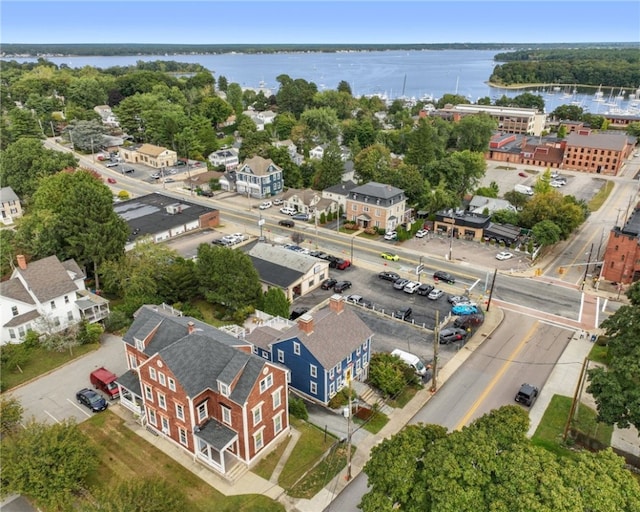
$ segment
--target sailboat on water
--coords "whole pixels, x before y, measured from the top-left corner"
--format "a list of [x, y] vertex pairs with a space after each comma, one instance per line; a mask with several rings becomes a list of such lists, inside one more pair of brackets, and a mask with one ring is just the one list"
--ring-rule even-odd
[[601, 89], [602, 89], [602, 85], [600, 85], [597, 91], [594, 95], [594, 101], [597, 102], [604, 102], [604, 94]]

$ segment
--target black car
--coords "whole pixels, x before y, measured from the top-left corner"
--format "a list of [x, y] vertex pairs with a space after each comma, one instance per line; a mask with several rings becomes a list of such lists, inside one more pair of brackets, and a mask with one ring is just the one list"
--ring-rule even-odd
[[441, 271], [437, 271], [433, 273], [433, 278], [436, 280], [445, 282], [449, 284], [454, 284], [455, 282], [455, 277], [448, 273], [449, 272]]
[[378, 274], [378, 277], [381, 279], [390, 281], [394, 282], [401, 278], [400, 277], [397, 273], [389, 271], [383, 271]]
[[468, 332], [464, 329], [454, 327], [450, 327], [441, 330], [439, 334], [439, 344], [448, 344], [454, 342], [463, 341], [467, 338]]
[[523, 404], [523, 405], [531, 407], [535, 402], [539, 394], [538, 388], [529, 384], [525, 383], [521, 385], [521, 386], [518, 392], [515, 397], [515, 401]]
[[290, 315], [289, 320], [294, 320], [308, 312], [309, 308], [305, 307], [299, 307], [297, 308], [293, 309]]
[[428, 296], [430, 292], [434, 289], [434, 286], [424, 283], [426, 284], [422, 284], [417, 288], [416, 293], [419, 295]]
[[293, 228], [295, 225], [294, 221], [286, 219], [284, 220], [280, 220], [278, 223], [279, 225], [284, 227]]
[[412, 313], [412, 308], [410, 307], [402, 307], [394, 312], [393, 315], [396, 318], [398, 318], [405, 321], [409, 321], [411, 319]]
[[108, 405], [107, 401], [99, 394], [95, 391], [88, 388], [84, 388], [76, 393], [76, 398], [79, 403], [89, 408], [93, 412], [98, 412], [103, 411], [107, 409]]
[[212, 191], [208, 190], [203, 190], [199, 192], [199, 195], [206, 197], [213, 197], [214, 195]]
[[352, 284], [350, 281], [340, 281], [335, 284], [333, 289], [335, 293], [340, 293], [350, 288], [351, 288]]
[[328, 290], [332, 289], [337, 282], [337, 280], [332, 278], [331, 278], [324, 280], [321, 285], [321, 289], [326, 290]]

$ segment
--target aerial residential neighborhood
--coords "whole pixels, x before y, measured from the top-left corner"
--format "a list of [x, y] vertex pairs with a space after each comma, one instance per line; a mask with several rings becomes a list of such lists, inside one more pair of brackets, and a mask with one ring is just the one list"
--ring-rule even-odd
[[[164, 501], [163, 510], [210, 510], [203, 502], [245, 510], [373, 510], [411, 508], [397, 482], [404, 481], [421, 501], [437, 503], [429, 477], [457, 486], [456, 497], [487, 495], [476, 510], [515, 510], [519, 500], [494, 490], [517, 485], [513, 455], [527, 453], [526, 467], [547, 467], [558, 476], [552, 492], [564, 497], [611, 474], [610, 490], [595, 489], [575, 500], [617, 503], [592, 510], [636, 510], [640, 489], [628, 470], [640, 461], [639, 418], [633, 400], [636, 370], [620, 360], [621, 346], [637, 354], [640, 209], [638, 194], [640, 113], [594, 113], [577, 106], [575, 93], [552, 112], [544, 108], [544, 94], [525, 93], [473, 102], [457, 91], [438, 98], [356, 96], [344, 80], [334, 91], [283, 73], [277, 90], [242, 86], [197, 64], [139, 64], [130, 69], [92, 68], [92, 75], [47, 61], [5, 64], [12, 74], [2, 112], [8, 135], [1, 148], [0, 345], [2, 351], [3, 475], [10, 497], [47, 511], [97, 506], [120, 499]], [[57, 431], [73, 439], [47, 475], [24, 463], [48, 455]], [[499, 484], [487, 483], [469, 448], [490, 453], [497, 441], [505, 445], [487, 460], [500, 467]], [[632, 110], [640, 103], [640, 92], [629, 85], [617, 91]], [[554, 509], [536, 485], [520, 498]], [[476, 482], [452, 481], [452, 469], [479, 473]], [[588, 48], [604, 62], [611, 54]]]

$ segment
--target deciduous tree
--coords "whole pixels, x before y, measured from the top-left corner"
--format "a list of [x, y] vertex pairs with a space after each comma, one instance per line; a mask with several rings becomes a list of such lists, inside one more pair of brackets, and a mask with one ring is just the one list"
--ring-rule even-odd
[[91, 470], [95, 468], [97, 460], [88, 440], [75, 423], [66, 421], [49, 425], [33, 422], [28, 423], [23, 431], [2, 440], [2, 492], [23, 494], [32, 498], [41, 506], [57, 509], [67, 509], [70, 505], [74, 494], [85, 487], [85, 480]]
[[279, 316], [283, 318], [289, 318], [289, 313], [290, 303], [285, 294], [280, 288], [271, 287], [263, 294], [262, 301], [262, 309], [264, 312], [274, 316]]
[[19, 400], [14, 397], [4, 394], [0, 396], [0, 438], [17, 432], [21, 425], [23, 413], [23, 408]]

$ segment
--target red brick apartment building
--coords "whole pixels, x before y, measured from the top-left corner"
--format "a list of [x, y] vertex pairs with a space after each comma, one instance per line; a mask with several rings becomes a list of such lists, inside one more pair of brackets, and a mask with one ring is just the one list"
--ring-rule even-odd
[[144, 306], [136, 313], [134, 322], [123, 338], [129, 371], [117, 379], [121, 394], [121, 404], [136, 414], [140, 422], [153, 432], [193, 455], [194, 460], [232, 480], [246, 471], [287, 436], [289, 431], [287, 382], [289, 370], [252, 354], [250, 344], [226, 332], [189, 317], [184, 317], [172, 308], [159, 306]]
[[622, 133], [592, 133], [588, 130], [580, 130], [567, 135], [562, 168], [566, 169], [589, 173], [593, 173], [614, 176], [618, 174], [623, 164], [633, 151], [635, 143], [634, 139]]
[[610, 233], [604, 256], [602, 274], [602, 278], [608, 281], [628, 284], [637, 281], [640, 277], [640, 248], [639, 244], [640, 226], [640, 206], [637, 206], [633, 213], [625, 223], [623, 227], [616, 226]]

